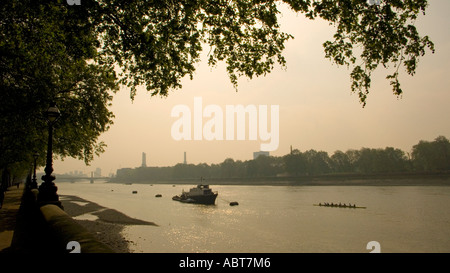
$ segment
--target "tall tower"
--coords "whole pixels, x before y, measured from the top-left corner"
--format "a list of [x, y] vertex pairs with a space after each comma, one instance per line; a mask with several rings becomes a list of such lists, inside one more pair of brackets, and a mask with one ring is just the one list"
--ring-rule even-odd
[[185, 151], [184, 154], [184, 164], [187, 164], [186, 153]]
[[141, 167], [147, 167], [146, 162], [146, 154], [144, 151], [142, 154], [142, 163]]

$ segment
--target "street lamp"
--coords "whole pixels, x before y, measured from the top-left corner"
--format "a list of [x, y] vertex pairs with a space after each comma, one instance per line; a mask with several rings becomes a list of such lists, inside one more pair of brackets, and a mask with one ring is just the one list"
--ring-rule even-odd
[[36, 170], [37, 164], [37, 160], [39, 156], [39, 153], [35, 152], [33, 155], [34, 161], [34, 169], [33, 176], [30, 187], [32, 189], [37, 189], [38, 185], [37, 187]]
[[43, 183], [39, 187], [39, 193], [37, 198], [38, 202], [42, 205], [47, 204], [53, 204], [57, 205], [62, 208], [61, 202], [59, 201], [59, 197], [57, 194], [57, 188], [53, 181], [56, 177], [52, 174], [53, 170], [52, 149], [53, 126], [60, 116], [60, 112], [56, 105], [56, 103], [52, 103], [48, 109], [45, 113], [48, 125], [48, 145], [45, 171], [45, 175], [42, 176]]

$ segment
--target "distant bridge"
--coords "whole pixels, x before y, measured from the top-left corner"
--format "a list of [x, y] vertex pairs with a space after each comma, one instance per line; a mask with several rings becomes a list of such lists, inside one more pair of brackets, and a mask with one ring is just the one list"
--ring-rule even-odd
[[59, 175], [61, 176], [55, 175], [56, 179], [55, 180], [56, 184], [59, 181], [75, 182], [85, 180], [91, 181], [89, 182], [93, 183], [94, 181], [95, 180], [110, 180], [110, 177], [93, 177], [83, 176], [79, 177], [75, 176], [69, 176]]

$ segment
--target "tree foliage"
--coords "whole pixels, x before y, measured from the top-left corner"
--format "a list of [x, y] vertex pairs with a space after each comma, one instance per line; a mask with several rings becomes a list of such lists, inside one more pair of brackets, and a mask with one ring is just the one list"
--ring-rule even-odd
[[[380, 64], [386, 68], [392, 65], [394, 71], [386, 77], [390, 82], [394, 94], [399, 96], [403, 93], [399, 80], [399, 70], [403, 65], [408, 75], [414, 75], [420, 57], [424, 56], [427, 48], [434, 52], [434, 45], [428, 36], [420, 36], [414, 24], [421, 12], [423, 15], [428, 5], [427, 0], [404, 1], [392, 0], [384, 0], [378, 5], [370, 5], [364, 0], [328, 0], [324, 1], [314, 1], [308, 9], [306, 16], [312, 19], [319, 17], [328, 21], [336, 27], [336, 32], [333, 37], [335, 41], [328, 41], [323, 44], [327, 58], [331, 59], [334, 63], [353, 67], [350, 75], [352, 83], [351, 90], [358, 93], [361, 103], [365, 106], [371, 83], [371, 74]], [[355, 56], [355, 48], [360, 56]]]
[[54, 143], [54, 152], [62, 157], [68, 156], [77, 157], [88, 162], [96, 155], [103, 151], [104, 143], [97, 143], [98, 136], [111, 125], [113, 114], [108, 109], [112, 98], [111, 93], [117, 89], [115, 72], [111, 68], [100, 66], [91, 61], [97, 54], [95, 44], [97, 38], [94, 34], [92, 26], [82, 13], [51, 2], [25, 1], [2, 1], [0, 5], [0, 122], [0, 167], [3, 168], [16, 162], [22, 162], [28, 166], [33, 161], [32, 156], [35, 150], [41, 154], [38, 162], [42, 165], [45, 161], [45, 155], [48, 134], [47, 125], [43, 115], [52, 101], [56, 102], [62, 113], [60, 120], [55, 124]]
[[431, 142], [422, 140], [412, 148], [412, 156], [397, 148], [389, 147], [383, 148], [362, 148], [358, 150], [350, 149], [345, 152], [337, 150], [330, 157], [327, 152], [311, 149], [304, 152], [295, 149], [290, 153], [283, 156], [260, 156], [252, 160], [241, 161], [228, 158], [219, 164], [177, 164], [171, 167], [153, 167], [130, 169], [118, 169], [116, 179], [120, 181], [159, 181], [192, 179], [197, 181], [201, 177], [208, 179], [238, 179], [271, 178], [279, 176], [286, 177], [305, 177], [327, 175], [350, 175], [354, 174], [363, 175], [384, 174], [382, 175], [430, 172], [450, 172], [450, 141], [442, 135]]
[[443, 136], [439, 136], [433, 141], [421, 141], [417, 144], [413, 146], [412, 157], [415, 168], [419, 170], [428, 171], [446, 171], [450, 170], [450, 143], [448, 139]]
[[366, 0], [282, 0], [278, 1], [268, 0], [181, 0], [177, 1], [123, 0], [84, 0], [81, 5], [70, 6], [64, 1], [9, 0], [0, 2], [0, 97], [2, 104], [0, 110], [0, 150], [2, 155], [0, 166], [19, 161], [30, 161], [32, 150], [45, 151], [45, 124], [40, 115], [52, 101], [57, 101], [63, 115], [57, 127], [55, 138], [55, 152], [61, 156], [77, 157], [88, 162], [105, 148], [103, 143], [97, 143], [98, 136], [112, 124], [113, 115], [108, 109], [113, 94], [121, 84], [130, 88], [130, 97], [134, 98], [138, 86], [143, 85], [153, 95], [167, 96], [170, 90], [181, 88], [181, 79], [188, 75], [192, 79], [202, 50], [208, 51], [208, 64], [212, 66], [225, 62], [231, 83], [237, 88], [237, 79], [241, 76], [251, 78], [272, 72], [275, 63], [285, 67], [286, 61], [282, 53], [286, 42], [294, 36], [282, 31], [279, 23], [280, 5], [285, 4], [295, 12], [304, 14], [309, 19], [321, 18], [336, 27], [335, 40], [324, 42], [325, 56], [334, 63], [353, 67], [350, 77], [352, 91], [358, 93], [361, 103], [365, 105], [370, 86], [371, 73], [381, 64], [386, 67], [393, 64], [394, 72], [387, 76], [396, 95], [403, 94], [398, 78], [400, 66], [405, 66], [407, 74], [414, 75], [419, 58], [424, 55], [427, 48], [434, 52], [434, 46], [428, 37], [419, 35], [414, 24], [420, 13], [425, 13], [427, 0], [402, 1], [385, 0], [379, 5], [369, 5]]
[[420, 57], [424, 55], [427, 48], [434, 52], [434, 45], [428, 36], [420, 36], [414, 24], [420, 14], [424, 14], [428, 4], [426, 0], [403, 1], [393, 0], [384, 0], [378, 5], [371, 5], [365, 0], [331, 0], [313, 1], [309, 0], [257, 1], [240, 0], [230, 1], [220, 0], [144, 1], [138, 0], [126, 1], [117, 0], [113, 1], [93, 1], [83, 5], [91, 17], [95, 19], [96, 33], [99, 38], [99, 62], [109, 64], [119, 64], [122, 69], [120, 80], [131, 89], [131, 96], [134, 97], [137, 85], [145, 85], [152, 95], [167, 95], [170, 89], [181, 88], [180, 79], [187, 75], [192, 78], [203, 47], [208, 47], [208, 64], [215, 65], [221, 61], [225, 61], [231, 82], [237, 87], [237, 80], [240, 75], [251, 78], [269, 73], [277, 62], [283, 67], [287, 62], [282, 54], [286, 41], [294, 36], [282, 32], [278, 20], [280, 13], [279, 8], [282, 3], [287, 4], [294, 12], [302, 13], [309, 19], [320, 18], [335, 26], [336, 30], [332, 41], [324, 41], [325, 57], [338, 65], [352, 66], [351, 79], [351, 90], [358, 93], [361, 103], [365, 106], [371, 83], [371, 74], [380, 65], [385, 67], [393, 66], [393, 72], [386, 77], [392, 86], [394, 94], [398, 96], [403, 93], [399, 80], [399, 70], [403, 65], [409, 75], [414, 75]]

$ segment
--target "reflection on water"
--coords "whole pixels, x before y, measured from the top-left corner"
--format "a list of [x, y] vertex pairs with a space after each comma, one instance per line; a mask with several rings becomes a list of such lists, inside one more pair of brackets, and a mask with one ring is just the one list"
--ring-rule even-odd
[[[388, 186], [384, 187], [370, 186], [227, 186], [211, 185], [214, 191], [218, 191], [219, 195], [214, 206], [181, 203], [172, 201], [172, 196], [189, 189], [190, 185], [131, 185], [99, 183], [94, 184], [82, 183], [58, 183], [60, 194], [76, 195], [106, 207], [118, 210], [134, 218], [155, 222], [159, 226], [127, 226], [123, 234], [134, 243], [130, 248], [136, 252], [370, 252], [366, 248], [368, 241], [379, 241], [382, 252], [450, 252], [450, 247], [450, 187], [441, 186]], [[367, 207], [366, 209], [335, 208], [312, 206], [320, 202], [349, 203]], [[229, 206], [229, 201], [239, 201], [239, 206]], [[163, 194], [161, 198], [154, 198], [157, 193]], [[131, 194], [136, 189], [139, 194]]]

